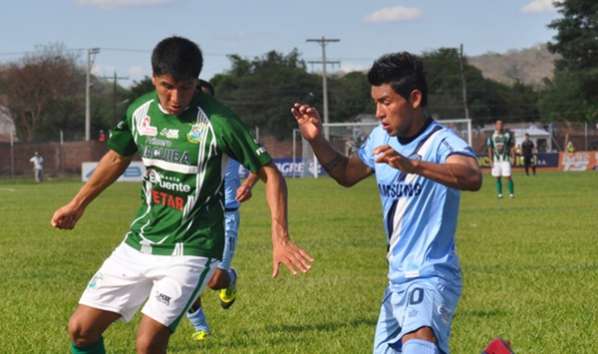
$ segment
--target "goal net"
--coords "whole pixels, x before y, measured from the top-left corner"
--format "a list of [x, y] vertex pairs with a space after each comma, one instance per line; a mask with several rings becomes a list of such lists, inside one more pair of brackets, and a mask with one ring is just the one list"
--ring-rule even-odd
[[[356, 151], [367, 138], [370, 133], [379, 124], [376, 120], [371, 122], [335, 123], [327, 123], [323, 124], [323, 133], [328, 135], [328, 141], [334, 146], [336, 150], [348, 156]], [[303, 139], [297, 129], [293, 129], [293, 163], [302, 163], [303, 168], [299, 169], [293, 173], [293, 177], [312, 177], [317, 178], [325, 173], [314, 154], [309, 143]], [[438, 120], [438, 122], [450, 128], [470, 145], [472, 144], [472, 132], [471, 119], [452, 119], [448, 120]]]

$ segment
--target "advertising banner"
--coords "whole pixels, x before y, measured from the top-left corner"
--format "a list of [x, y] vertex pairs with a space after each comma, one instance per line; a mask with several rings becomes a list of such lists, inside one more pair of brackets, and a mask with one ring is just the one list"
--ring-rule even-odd
[[[304, 162], [300, 159], [296, 159], [294, 162], [292, 158], [277, 158], [272, 160], [285, 178], [286, 177], [299, 177], [303, 176], [304, 166]], [[240, 174], [241, 178], [245, 178], [248, 173], [246, 169], [242, 166], [240, 166]], [[319, 177], [325, 174], [325, 172], [320, 164], [317, 164], [317, 171]], [[314, 164], [310, 162], [309, 169], [309, 176], [314, 176]]]
[[[543, 153], [537, 153], [537, 161], [536, 165], [538, 168], [549, 167], [555, 168], [559, 167], [559, 152], [545, 152]], [[480, 166], [490, 168], [490, 159], [486, 156], [480, 156], [478, 159]], [[523, 156], [518, 155], [516, 159], [514, 167], [523, 167], [524, 163], [523, 162]]]
[[[117, 180], [119, 182], [137, 182], [142, 181], [145, 173], [145, 167], [141, 161], [133, 161], [124, 172]], [[99, 162], [83, 162], [81, 170], [81, 177], [83, 182], [88, 181], [92, 174], [95, 170]]]
[[582, 151], [572, 153], [564, 152], [560, 153], [560, 169], [563, 171], [581, 171], [598, 170], [598, 152], [594, 151]]

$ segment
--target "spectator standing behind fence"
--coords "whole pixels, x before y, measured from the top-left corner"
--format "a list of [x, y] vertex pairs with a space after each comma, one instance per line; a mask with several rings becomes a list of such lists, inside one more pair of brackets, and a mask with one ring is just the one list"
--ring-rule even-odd
[[529, 134], [525, 132], [525, 138], [521, 145], [521, 149], [526, 176], [529, 176], [529, 168], [531, 167], [534, 177], [536, 174], [536, 161], [534, 154], [535, 146], [532, 140], [529, 139]]
[[43, 168], [44, 158], [37, 152], [35, 152], [33, 157], [31, 157], [29, 161], [33, 163], [34, 173], [34, 177], [36, 182], [39, 183], [43, 182]]

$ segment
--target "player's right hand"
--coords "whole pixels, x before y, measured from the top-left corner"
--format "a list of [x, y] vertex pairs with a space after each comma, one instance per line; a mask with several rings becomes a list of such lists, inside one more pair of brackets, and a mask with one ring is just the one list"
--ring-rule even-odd
[[79, 219], [83, 214], [84, 210], [83, 208], [77, 208], [71, 205], [72, 204], [68, 204], [55, 211], [51, 219], [51, 225], [58, 229], [64, 229], [69, 230], [74, 228], [76, 224]]
[[300, 131], [302, 135], [306, 140], [310, 141], [314, 140], [321, 135], [322, 126], [320, 117], [319, 113], [316, 108], [309, 105], [299, 103], [295, 103], [291, 108], [291, 112], [295, 118], [298, 124]]
[[305, 273], [309, 271], [314, 260], [314, 258], [301, 248], [288, 239], [280, 239], [273, 236], [273, 270], [272, 277], [274, 278], [278, 276], [279, 272], [280, 264], [284, 264], [293, 275], [297, 275], [300, 272]]
[[252, 197], [252, 187], [251, 187], [247, 185], [243, 184], [237, 189], [236, 194], [236, 200], [241, 203], [242, 203], [248, 200]]

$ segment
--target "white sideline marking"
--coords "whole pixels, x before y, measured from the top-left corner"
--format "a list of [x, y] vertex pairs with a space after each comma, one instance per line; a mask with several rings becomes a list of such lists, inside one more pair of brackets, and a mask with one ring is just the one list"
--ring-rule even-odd
[[11, 188], [0, 188], [0, 191], [15, 192], [18, 190]]

